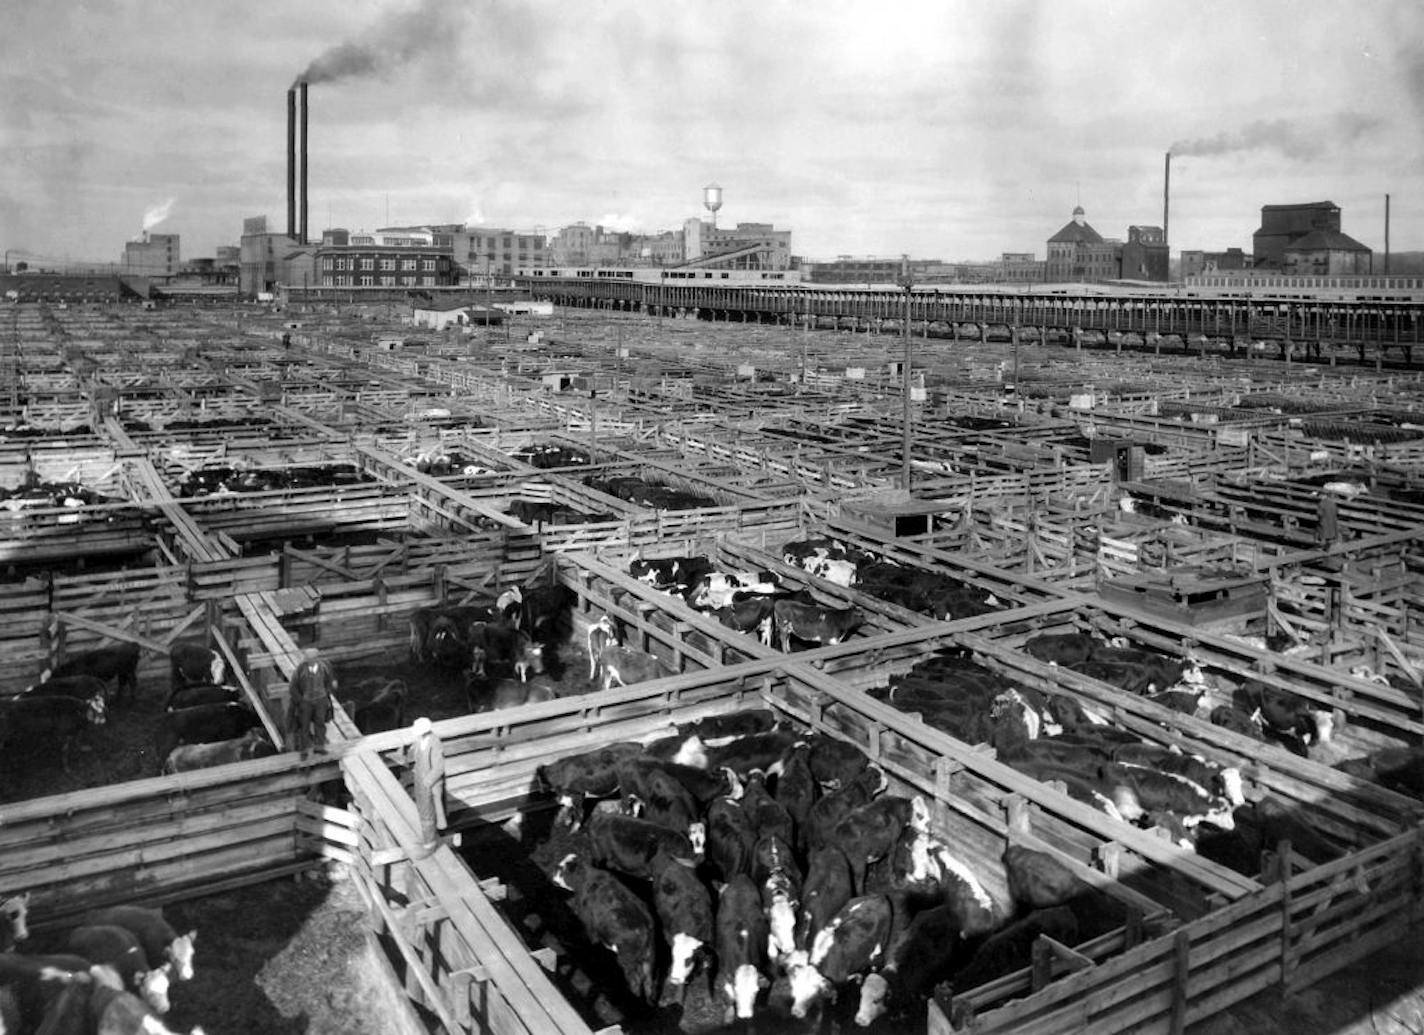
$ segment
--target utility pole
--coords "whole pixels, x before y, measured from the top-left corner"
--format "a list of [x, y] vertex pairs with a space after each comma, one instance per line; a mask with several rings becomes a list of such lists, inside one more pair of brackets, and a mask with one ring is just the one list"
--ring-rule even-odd
[[902, 486], [908, 493], [911, 488], [911, 430], [912, 408], [911, 397], [912, 391], [911, 382], [912, 338], [910, 333], [911, 305], [913, 281], [907, 253], [903, 256], [901, 274], [897, 281], [904, 290], [904, 317], [902, 327], [902, 336], [904, 340], [904, 352], [902, 377], [903, 405], [902, 480]]

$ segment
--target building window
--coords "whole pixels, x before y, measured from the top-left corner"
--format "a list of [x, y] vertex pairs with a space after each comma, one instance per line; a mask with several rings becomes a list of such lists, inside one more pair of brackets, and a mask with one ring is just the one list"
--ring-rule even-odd
[[383, 271], [393, 271], [396, 267], [396, 262], [394, 258], [382, 258], [380, 261], [380, 269]]
[[380, 281], [383, 286], [394, 286], [396, 278], [392, 275], [383, 275]]
[[323, 258], [323, 269], [327, 271], [332, 271], [335, 267], [333, 258], [328, 257]]
[[[362, 258], [360, 261], [360, 269], [365, 270], [370, 270], [374, 269], [374, 260], [371, 258]], [[363, 278], [363, 283], [365, 283], [366, 278]]]
[[416, 269], [416, 260], [412, 258], [408, 258], [401, 261], [401, 269], [404, 271], [412, 271]]
[[421, 260], [421, 269], [427, 271], [434, 270], [435, 266], [435, 261], [429, 258]]
[[429, 275], [421, 277], [421, 284], [424, 286], [434, 286], [435, 282], [435, 277]]
[[[368, 287], [374, 285], [374, 277], [371, 275], [362, 275], [360, 278], [360, 286]], [[368, 261], [367, 259], [362, 261]]]

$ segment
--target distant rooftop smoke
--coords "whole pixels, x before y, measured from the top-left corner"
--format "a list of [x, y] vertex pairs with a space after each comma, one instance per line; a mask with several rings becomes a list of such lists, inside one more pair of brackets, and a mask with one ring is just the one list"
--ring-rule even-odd
[[1382, 122], [1377, 117], [1355, 113], [1341, 113], [1330, 118], [1324, 125], [1299, 123], [1283, 119], [1253, 121], [1237, 131], [1225, 131], [1214, 136], [1176, 141], [1168, 150], [1175, 156], [1212, 156], [1259, 150], [1274, 150], [1291, 159], [1305, 160], [1333, 150], [1339, 145], [1351, 143]]
[[147, 209], [143, 217], [142, 230], [146, 232], [168, 218], [175, 201], [173, 197]]
[[426, 53], [454, 46], [466, 8], [462, 5], [442, 0], [422, 0], [415, 7], [388, 13], [369, 26], [357, 37], [333, 46], [318, 56], [297, 78], [297, 82], [318, 83], [339, 80], [382, 76]]

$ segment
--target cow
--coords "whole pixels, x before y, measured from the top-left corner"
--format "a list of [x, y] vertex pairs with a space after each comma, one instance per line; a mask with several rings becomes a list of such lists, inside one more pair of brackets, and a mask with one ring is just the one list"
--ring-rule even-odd
[[601, 680], [601, 688], [606, 691], [614, 686], [625, 686], [666, 677], [675, 674], [672, 669], [654, 655], [612, 643], [600, 652], [595, 665], [595, 679]]
[[772, 645], [773, 635], [775, 597], [754, 595], [735, 600], [710, 612], [722, 626], [739, 632], [756, 634], [759, 641], [768, 646]]
[[1248, 680], [1232, 695], [1235, 709], [1258, 720], [1266, 733], [1297, 754], [1305, 755], [1310, 745], [1329, 743], [1333, 733], [1333, 718], [1330, 711], [1321, 709], [1291, 693], [1256, 680]]
[[750, 877], [743, 872], [730, 879], [720, 892], [715, 920], [717, 944], [719, 990], [730, 1000], [723, 1021], [729, 1025], [736, 1019], [746, 1020], [753, 1016], [755, 1001], [759, 991], [770, 984], [767, 976], [768, 923], [762, 909], [760, 893]]
[[1075, 670], [1089, 659], [1098, 643], [1094, 638], [1084, 633], [1075, 632], [1064, 634], [1041, 634], [1026, 641], [1021, 648], [1024, 652], [1041, 661]]
[[409, 618], [409, 652], [412, 662], [441, 664], [451, 666], [463, 664], [466, 656], [469, 628], [475, 621], [488, 621], [493, 617], [490, 608], [477, 606], [432, 605], [416, 609]]
[[856, 607], [840, 609], [804, 604], [793, 600], [781, 599], [775, 602], [773, 609], [774, 623], [781, 651], [789, 654], [792, 637], [805, 641], [831, 645], [840, 643], [852, 631], [864, 622], [864, 614]]
[[761, 891], [763, 906], [769, 925], [768, 954], [773, 961], [780, 961], [796, 949], [795, 934], [799, 910], [802, 877], [789, 841], [774, 833], [762, 834], [753, 846], [751, 876]]
[[608, 797], [619, 790], [618, 766], [624, 760], [642, 754], [642, 746], [634, 742], [615, 742], [599, 748], [538, 766], [534, 772], [535, 787], [558, 795], [566, 808], [574, 811], [577, 817], [573, 825], [577, 827], [582, 823], [582, 800], [587, 797]]
[[164, 702], [164, 710], [168, 711], [208, 704], [239, 703], [242, 699], [242, 692], [235, 687], [221, 686], [203, 683], [186, 685], [170, 691]]
[[776, 800], [791, 818], [796, 836], [791, 843], [796, 844], [809, 816], [811, 808], [816, 799], [819, 788], [809, 762], [811, 748], [809, 744], [798, 741], [787, 750], [777, 764], [779, 770], [774, 795]]
[[[86, 984], [92, 964], [85, 958], [71, 954], [31, 955], [0, 952], [0, 989], [11, 994], [10, 1011], [19, 1017], [6, 1018], [8, 1026], [1, 1030], [7, 1033], [37, 1030], [40, 1018], [47, 1013], [47, 1009], [69, 986]], [[4, 1001], [0, 1001], [0, 1016], [3, 1016]], [[34, 1030], [23, 1022], [35, 1025]]]
[[267, 738], [261, 727], [254, 727], [241, 737], [211, 743], [180, 745], [170, 751], [163, 764], [162, 773], [166, 775], [275, 755], [276, 749]]
[[171, 965], [167, 963], [151, 966], [138, 938], [126, 928], [111, 924], [93, 924], [79, 926], [71, 931], [66, 944], [69, 950], [93, 963], [111, 966], [118, 974], [124, 987], [134, 989], [157, 1014], [164, 1014], [169, 1010], [168, 989]]
[[630, 765], [620, 765], [618, 773], [620, 789], [624, 795], [639, 804], [641, 818], [665, 827], [685, 833], [695, 855], [700, 856], [705, 853], [706, 830], [699, 805], [691, 792], [668, 771], [660, 767], [636, 768]]
[[75, 655], [45, 671], [40, 678], [41, 682], [60, 677], [79, 675], [91, 675], [115, 684], [115, 692], [113, 698], [116, 702], [126, 700], [132, 702], [137, 696], [137, 667], [140, 651], [139, 645], [132, 643], [122, 643], [114, 646], [94, 649]]
[[652, 773], [659, 772], [670, 776], [691, 794], [700, 809], [704, 809], [719, 796], [740, 797], [740, 783], [733, 774], [726, 770], [711, 771], [658, 758], [633, 756], [622, 760], [617, 767], [620, 793], [645, 796], [644, 783]]
[[1003, 854], [1010, 893], [1016, 904], [1026, 911], [1066, 905], [1073, 910], [1079, 926], [1079, 937], [1085, 941], [1120, 926], [1125, 918], [1125, 908], [1119, 902], [1074, 874], [1067, 866], [1052, 855], [1020, 845], [1009, 844]]
[[834, 843], [834, 828], [851, 810], [868, 803], [885, 788], [886, 782], [883, 771], [875, 766], [868, 766], [848, 784], [839, 790], [823, 795], [813, 805], [802, 833], [803, 849], [809, 852], [825, 844]]
[[660, 853], [653, 861], [650, 867], [654, 908], [657, 914], [662, 935], [668, 945], [671, 957], [667, 979], [673, 986], [684, 986], [691, 975], [697, 957], [706, 946], [710, 951], [714, 930], [713, 908], [710, 893], [693, 866], [666, 853]]
[[367, 702], [348, 705], [354, 722], [362, 734], [368, 735], [379, 732], [399, 729], [405, 726], [406, 707], [408, 689], [403, 679], [388, 680]]
[[[89, 994], [85, 1009], [91, 1030], [98, 1035], [179, 1035], [156, 1017], [143, 1000], [127, 992], [97, 982]], [[189, 1035], [203, 1035], [202, 1027], [194, 1027]]]
[[152, 962], [167, 961], [172, 967], [174, 977], [180, 981], [192, 980], [195, 930], [180, 935], [166, 920], [160, 910], [128, 905], [115, 905], [85, 915], [87, 924], [115, 925], [126, 929], [137, 938], [148, 960]]
[[542, 674], [544, 670], [544, 644], [535, 642], [526, 634], [520, 630], [517, 637], [512, 667], [515, 674], [521, 683], [528, 683], [530, 674]]
[[79, 675], [54, 678], [27, 687], [18, 695], [30, 698], [51, 697], [67, 697], [94, 702], [97, 707], [107, 712], [108, 688], [104, 680], [94, 676]]
[[737, 572], [729, 573], [712, 571], [707, 573], [690, 586], [685, 595], [690, 607], [701, 610], [718, 610], [732, 604], [739, 594], [750, 594], [754, 597], [765, 597], [778, 591], [780, 587], [773, 574], [765, 572]]
[[809, 739], [808, 765], [814, 778], [821, 786], [836, 789], [846, 786], [869, 765], [869, 758], [860, 748], [848, 741], [823, 733], [818, 732]]
[[1074, 912], [1065, 905], [1051, 908], [1034, 910], [1020, 919], [992, 934], [980, 945], [967, 965], [950, 979], [954, 991], [967, 991], [1030, 965], [1033, 945], [1040, 935], [1045, 935], [1070, 948], [1078, 942], [1078, 924]]
[[208, 647], [201, 642], [189, 641], [180, 641], [171, 645], [169, 654], [170, 662], [170, 693], [184, 686], [195, 684], [222, 685], [226, 676], [226, 663], [221, 653]]
[[592, 681], [597, 677], [598, 659], [604, 649], [621, 642], [615, 621], [611, 616], [606, 613], [588, 627], [586, 634], [586, 647], [589, 660], [589, 680]]
[[1098, 777], [1102, 791], [1113, 803], [1123, 819], [1133, 822], [1152, 812], [1164, 811], [1176, 814], [1187, 828], [1205, 821], [1227, 831], [1233, 828], [1233, 806], [1225, 797], [1213, 794], [1189, 779], [1173, 773], [1118, 763], [1109, 763], [1098, 767]]
[[918, 911], [906, 928], [892, 936], [890, 947], [885, 951], [885, 961], [879, 971], [867, 974], [863, 982], [855, 1022], [858, 1026], [867, 1027], [885, 1013], [898, 1013], [900, 1009], [923, 1009], [923, 1003], [932, 993], [935, 985], [952, 971], [966, 953], [966, 945], [955, 908], [947, 903]]
[[775, 715], [770, 708], [745, 708], [730, 712], [708, 715], [680, 728], [698, 734], [705, 743], [714, 746], [739, 737], [772, 732], [778, 725]]
[[91, 726], [103, 725], [106, 721], [106, 709], [102, 700], [21, 695], [8, 699], [0, 699], [0, 750], [14, 752], [21, 743], [28, 749], [37, 746], [50, 747], [58, 739], [61, 762], [64, 772], [70, 772], [69, 757], [73, 739]]
[[248, 730], [260, 727], [261, 721], [254, 710], [242, 704], [222, 704], [202, 705], [166, 712], [161, 719], [157, 740], [158, 757], [165, 760], [173, 749], [179, 745], [212, 743], [242, 737]]
[[712, 873], [723, 882], [729, 881], [738, 874], [749, 873], [756, 839], [755, 832], [750, 818], [737, 800], [729, 797], [719, 797], [709, 804], [705, 817], [706, 829], [706, 860]]
[[1170, 773], [1191, 781], [1208, 792], [1224, 796], [1233, 807], [1245, 804], [1244, 788], [1241, 771], [1236, 767], [1223, 767], [1210, 762], [1200, 756], [1148, 743], [1134, 745], [1118, 745], [1112, 749], [1112, 759], [1120, 763], [1139, 766], [1165, 773]]
[[641, 899], [611, 873], [586, 862], [575, 853], [564, 857], [555, 869], [554, 884], [573, 892], [572, 909], [580, 920], [590, 941], [613, 951], [631, 993], [650, 1003], [657, 997], [653, 974], [655, 929], [653, 917]]
[[745, 779], [755, 770], [767, 771], [778, 761], [796, 740], [796, 735], [790, 731], [774, 729], [763, 732], [744, 735], [723, 743], [718, 743], [705, 746], [706, 767], [712, 769], [727, 768], [736, 773], [738, 777]]
[[852, 876], [849, 863], [844, 853], [836, 846], [830, 845], [810, 852], [802, 889], [795, 936], [797, 949], [805, 950], [810, 946], [818, 933], [853, 896]]
[[881, 894], [850, 899], [816, 935], [808, 950], [798, 950], [787, 965], [792, 1001], [792, 1016], [803, 1019], [817, 1000], [829, 994], [853, 976], [863, 974], [881, 961], [889, 943], [894, 912], [889, 899]]
[[883, 858], [892, 851], [906, 827], [911, 827], [918, 832], [927, 833], [929, 824], [928, 808], [923, 798], [917, 795], [912, 800], [899, 796], [885, 795], [852, 809], [832, 827], [831, 839], [845, 854], [851, 866], [855, 893], [864, 894], [865, 871], [868, 865]]
[[794, 841], [795, 835], [794, 823], [789, 813], [770, 793], [765, 786], [766, 774], [757, 768], [749, 772], [745, 783], [741, 803], [752, 823], [753, 829], [758, 838], [771, 834], [781, 838], [789, 845]]
[[15, 948], [18, 943], [27, 940], [29, 936], [27, 921], [30, 892], [25, 892], [7, 897], [0, 901], [0, 952], [9, 952]]
[[567, 639], [572, 632], [572, 614], [576, 596], [573, 590], [562, 583], [523, 589], [523, 617], [520, 627], [535, 642], [547, 644]]
[[509, 621], [501, 619], [488, 621], [478, 620], [471, 623], [467, 630], [465, 663], [472, 668], [478, 663], [482, 665], [485, 672], [493, 676], [516, 675], [516, 662], [520, 656], [522, 645], [530, 642], [529, 637]]

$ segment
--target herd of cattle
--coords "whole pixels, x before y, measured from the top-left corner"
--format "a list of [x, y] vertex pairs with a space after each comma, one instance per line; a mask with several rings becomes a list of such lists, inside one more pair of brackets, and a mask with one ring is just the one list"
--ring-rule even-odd
[[122, 904], [93, 911], [80, 924], [46, 937], [46, 952], [20, 952], [29, 940], [28, 893], [0, 901], [0, 1033], [25, 1035], [174, 1035], [159, 1018], [170, 1010], [169, 983], [192, 980], [196, 931], [178, 934], [158, 910]]
[[211, 465], [188, 471], [178, 483], [178, 498], [190, 498], [291, 489], [351, 485], [373, 482], [372, 478], [348, 464], [334, 464], [265, 469], [238, 465]]
[[[29, 510], [59, 508], [72, 510], [90, 505], [123, 502], [116, 498], [107, 496], [76, 481], [48, 482], [34, 479], [13, 489], [0, 487], [0, 510], [17, 516]], [[78, 515], [66, 516], [60, 518], [60, 522], [80, 520]]]
[[718, 507], [717, 501], [705, 495], [682, 490], [657, 482], [634, 476], [610, 475], [585, 477], [582, 482], [591, 488], [626, 502], [656, 510], [666, 510], [675, 511]]
[[[0, 698], [0, 757], [7, 761], [22, 754], [41, 764], [55, 759], [69, 773], [73, 743], [85, 732], [107, 724], [111, 708], [136, 704], [140, 650], [137, 644], [125, 643], [76, 653], [60, 663], [43, 670], [38, 681], [17, 694]], [[179, 641], [171, 646], [169, 687], [155, 734], [154, 750], [165, 774], [275, 754], [275, 749], [262, 730], [261, 721], [238, 687], [226, 684], [226, 663], [219, 653], [199, 642]]]
[[881, 1017], [922, 1019], [927, 996], [972, 989], [1029, 964], [1033, 943], [1041, 933], [1072, 946], [1119, 926], [1125, 915], [1119, 903], [1089, 886], [1053, 857], [1015, 845], [992, 858], [936, 837], [924, 799], [888, 793], [886, 775], [855, 746], [823, 734], [804, 736], [776, 725], [769, 710], [752, 710], [704, 719], [652, 744], [615, 743], [539, 767], [535, 783], [560, 803], [550, 837], [533, 853], [555, 885], [573, 894], [569, 904], [589, 942], [612, 951], [632, 1004], [651, 1009], [702, 989], [726, 1024], [761, 1013], [801, 1018], [854, 1013], [856, 1024], [869, 1025]]

